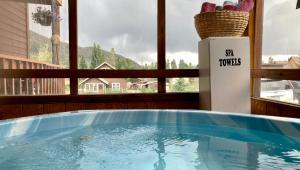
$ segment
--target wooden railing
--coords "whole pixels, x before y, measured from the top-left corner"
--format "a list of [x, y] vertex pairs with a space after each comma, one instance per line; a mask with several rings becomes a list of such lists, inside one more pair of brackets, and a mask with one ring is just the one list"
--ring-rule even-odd
[[[65, 80], [56, 78], [0, 78], [0, 96], [4, 96], [35, 95], [60, 95], [65, 94]], [[58, 65], [50, 64], [29, 59], [19, 57], [0, 54], [0, 69], [57, 69], [63, 69], [63, 67]]]

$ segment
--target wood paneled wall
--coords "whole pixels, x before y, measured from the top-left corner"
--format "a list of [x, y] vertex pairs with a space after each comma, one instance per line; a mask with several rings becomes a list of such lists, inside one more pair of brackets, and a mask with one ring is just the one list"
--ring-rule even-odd
[[1, 1], [0, 6], [0, 54], [4, 54], [22, 57], [27, 58], [28, 54], [28, 40], [27, 33], [28, 25], [27, 20], [28, 22], [27, 13], [27, 4], [23, 2], [7, 1]]
[[280, 102], [276, 102], [276, 101], [258, 98], [252, 98], [252, 104], [251, 102], [252, 110], [252, 114], [262, 115], [277, 116], [283, 117], [300, 118], [300, 106], [298, 105], [291, 104]]
[[6, 119], [37, 115], [67, 111], [82, 110], [107, 109], [199, 109], [199, 97], [198, 93], [171, 93], [169, 94], [151, 94], [147, 95], [139, 94], [115, 95], [105, 96], [60, 96], [58, 99], [57, 96], [38, 96], [32, 97], [28, 96], [20, 97], [5, 97], [5, 100], [1, 100], [0, 107], [0, 120]]

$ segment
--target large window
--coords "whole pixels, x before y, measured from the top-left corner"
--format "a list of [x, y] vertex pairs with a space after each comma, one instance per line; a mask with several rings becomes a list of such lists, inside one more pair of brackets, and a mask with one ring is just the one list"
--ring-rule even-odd
[[[196, 31], [194, 24], [194, 16], [200, 12], [202, 3], [207, 2], [206, 0], [166, 0], [166, 62], [166, 69], [194, 69], [198, 68], [198, 42], [201, 40]], [[215, 3], [222, 6], [224, 1], [222, 0], [214, 0], [209, 2]], [[238, 0], [233, 0], [233, 2], [238, 2]]]
[[[74, 96], [90, 94], [98, 95], [109, 94], [150, 93], [183, 92], [196, 92], [198, 84], [193, 78], [199, 75], [197, 69], [197, 59], [187, 60], [176, 59], [177, 70], [167, 70], [173, 56], [169, 60], [165, 54], [169, 54], [164, 47], [166, 39], [166, 23], [169, 19], [165, 14], [166, 0], [147, 0], [143, 1], [137, 0], [71, 0], [27, 0], [23, 1], [9, 0], [2, 0], [0, 6], [0, 96], [70, 95]], [[196, 34], [192, 44], [197, 45]], [[175, 2], [176, 9], [182, 5]], [[186, 86], [181, 89], [178, 85]], [[202, 5], [195, 1], [195, 5]]]
[[[262, 68], [267, 69], [300, 69], [300, 48], [299, 44], [300, 40], [300, 19], [300, 10], [296, 10], [296, 1], [288, 0], [264, 0], [263, 27], [263, 33], [262, 42], [263, 46], [262, 51], [262, 59], [261, 63]], [[299, 81], [293, 80], [281, 80], [265, 79], [261, 79], [260, 84], [260, 97], [274, 100], [286, 102], [300, 104], [299, 98], [300, 92]]]
[[112, 0], [78, 0], [78, 51], [79, 69], [94, 69], [105, 62], [108, 63], [118, 70], [139, 69], [157, 69], [156, 26], [157, 28], [157, 2], [154, 0]]

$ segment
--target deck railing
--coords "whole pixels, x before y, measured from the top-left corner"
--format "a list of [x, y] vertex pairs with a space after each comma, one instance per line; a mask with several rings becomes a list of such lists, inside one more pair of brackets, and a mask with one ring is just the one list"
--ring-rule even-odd
[[[51, 78], [8, 78], [10, 79], [4, 78], [0, 78], [0, 96], [4, 96], [35, 95], [61, 95], [65, 94], [65, 79]], [[0, 54], [0, 69], [62, 69], [65, 67], [58, 65], [50, 64], [29, 59], [19, 57]]]

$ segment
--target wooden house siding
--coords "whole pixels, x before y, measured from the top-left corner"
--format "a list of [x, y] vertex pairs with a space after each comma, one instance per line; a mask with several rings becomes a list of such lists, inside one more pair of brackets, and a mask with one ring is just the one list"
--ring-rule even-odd
[[[106, 82], [103, 82], [99, 79], [95, 78], [91, 78], [86, 80], [82, 83], [81, 83], [79, 88], [83, 90], [84, 91], [86, 90], [85, 85], [88, 84], [101, 84], [105, 85], [105, 89], [104, 91], [102, 90], [99, 91], [99, 94], [105, 93], [106, 91], [106, 89], [110, 89], [112, 88], [112, 84], [115, 83], [119, 83], [120, 85], [120, 90], [121, 92], [125, 92], [127, 88], [127, 83], [126, 79], [122, 78], [110, 78], [102, 79]], [[106, 84], [107, 83], [109, 84]]]
[[122, 90], [126, 90], [127, 86], [127, 82], [126, 79], [122, 78], [124, 79], [120, 78], [106, 78], [105, 80], [109, 82], [109, 86], [112, 87], [112, 83], [120, 83], [120, 89]]
[[0, 54], [4, 54], [9, 55], [16, 56], [24, 58], [28, 58], [28, 40], [27, 33], [28, 29], [27, 12], [27, 4], [23, 2], [9, 1], [1, 1], [0, 4]]

